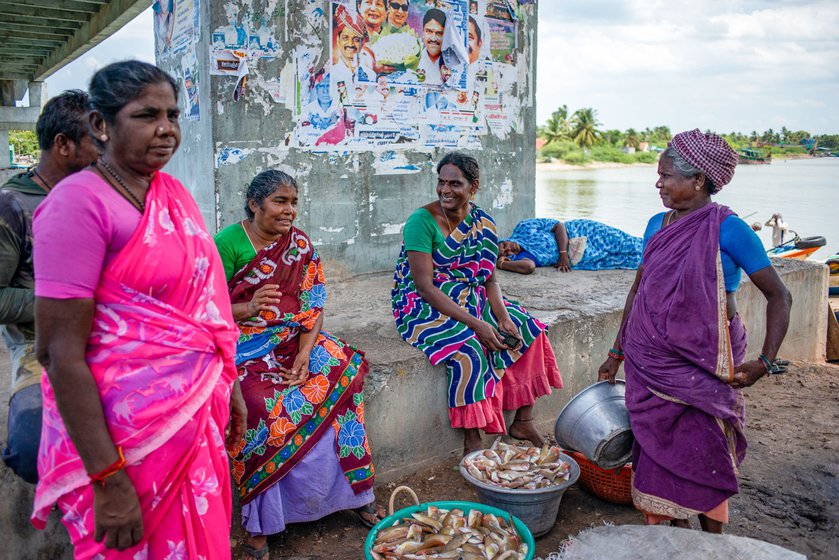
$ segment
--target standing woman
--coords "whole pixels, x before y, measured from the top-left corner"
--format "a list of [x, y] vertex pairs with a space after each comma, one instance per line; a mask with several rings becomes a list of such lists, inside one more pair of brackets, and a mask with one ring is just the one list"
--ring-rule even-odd
[[34, 216], [36, 295], [37, 354], [47, 373], [42, 379], [43, 425], [33, 523], [42, 529], [54, 503], [61, 511], [77, 558], [230, 558], [229, 532], [232, 505], [224, 433], [231, 447], [243, 436], [246, 413], [236, 379], [234, 360], [236, 332], [226, 291], [223, 267], [194, 200], [178, 181], [160, 171], [178, 148], [180, 138], [177, 82], [156, 67], [136, 60], [108, 65], [92, 77], [90, 123], [104, 153], [93, 166], [58, 183]]
[[[664, 206], [671, 209], [652, 217], [645, 232], [643, 261], [626, 301], [622, 325], [608, 358], [599, 371], [599, 379], [613, 383], [621, 361], [625, 358], [626, 380], [626, 402], [635, 439], [632, 458], [634, 472], [632, 493], [635, 506], [645, 514], [648, 525], [668, 520], [676, 527], [689, 527], [689, 517], [697, 515], [704, 531], [719, 533], [728, 521], [728, 498], [738, 492], [737, 470], [745, 455], [743, 387], [750, 386], [767, 373], [779, 373], [775, 358], [788, 328], [791, 296], [771, 265], [760, 242], [749, 226], [728, 208], [712, 202], [711, 197], [732, 179], [738, 156], [721, 137], [696, 130], [677, 134], [659, 159], [657, 188]], [[743, 269], [767, 299], [766, 334], [759, 359], [743, 362], [747, 343], [745, 328], [738, 314], [735, 295]]]
[[434, 365], [445, 362], [447, 367], [449, 417], [453, 428], [464, 428], [464, 452], [470, 452], [482, 448], [480, 430], [494, 434], [508, 433], [502, 410], [516, 410], [514, 421], [509, 428], [509, 435], [540, 446], [545, 442], [533, 424], [533, 405], [538, 397], [551, 393], [551, 387], [562, 388], [562, 381], [546, 332], [546, 326], [528, 314], [523, 308], [504, 299], [494, 274], [498, 251], [495, 220], [471, 201], [480, 184], [478, 162], [470, 156], [455, 152], [445, 156], [438, 164], [437, 199], [416, 210], [407, 220], [403, 234], [403, 247], [396, 265], [392, 295], [392, 308], [398, 331], [404, 340], [423, 351]]
[[231, 452], [234, 476], [242, 505], [242, 524], [250, 536], [242, 548], [249, 559], [266, 560], [268, 555], [267, 536], [284, 531], [287, 524], [313, 521], [340, 510], [352, 510], [364, 525], [371, 527], [386, 514], [383, 508], [376, 510], [373, 493], [374, 471], [364, 420], [363, 380], [370, 367], [361, 352], [322, 329], [326, 291], [321, 260], [307, 235], [293, 224], [298, 212], [298, 185], [292, 177], [280, 170], [268, 170], [257, 175], [246, 190], [245, 219], [222, 230], [215, 238], [223, 262], [231, 296], [233, 315], [241, 331], [236, 358], [243, 394], [248, 406], [248, 428], [245, 439]]

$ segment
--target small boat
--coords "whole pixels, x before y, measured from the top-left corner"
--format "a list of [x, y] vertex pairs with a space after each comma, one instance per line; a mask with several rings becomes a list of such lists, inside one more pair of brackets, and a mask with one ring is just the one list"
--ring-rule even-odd
[[825, 237], [819, 236], [801, 238], [796, 233], [794, 239], [781, 245], [769, 249], [767, 253], [770, 257], [785, 258], [791, 258], [800, 260], [804, 260], [817, 251], [822, 247], [826, 245]]
[[739, 162], [741, 164], [771, 164], [771, 154], [765, 154], [762, 150], [755, 148], [745, 148], [738, 150]]

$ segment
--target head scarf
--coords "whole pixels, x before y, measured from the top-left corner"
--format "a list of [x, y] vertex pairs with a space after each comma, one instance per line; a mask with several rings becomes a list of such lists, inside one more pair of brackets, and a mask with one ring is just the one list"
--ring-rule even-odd
[[731, 181], [738, 161], [738, 155], [727, 143], [724, 139], [712, 133], [703, 133], [698, 129], [682, 132], [674, 136], [668, 145], [681, 155], [686, 161], [701, 171], [712, 181], [714, 188], [712, 194], [718, 192]]
[[340, 34], [344, 28], [348, 28], [356, 35], [362, 37], [366, 36], [366, 28], [360, 16], [356, 14], [354, 15], [343, 6], [338, 6], [334, 14], [335, 20], [336, 33]]

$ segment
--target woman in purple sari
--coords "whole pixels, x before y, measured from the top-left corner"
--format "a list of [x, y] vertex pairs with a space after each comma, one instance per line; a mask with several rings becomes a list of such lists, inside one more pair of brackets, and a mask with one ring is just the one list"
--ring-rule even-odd
[[[626, 301], [621, 328], [607, 359], [599, 371], [599, 379], [612, 382], [625, 357], [626, 402], [635, 439], [633, 451], [633, 503], [645, 515], [648, 525], [670, 520], [673, 526], [689, 528], [689, 518], [697, 514], [704, 531], [719, 533], [728, 521], [728, 498], [738, 492], [737, 473], [746, 451], [744, 432], [744, 398], [740, 389], [750, 386], [767, 373], [781, 373], [775, 357], [788, 328], [791, 296], [771, 265], [756, 234], [728, 208], [712, 202], [711, 197], [732, 179], [738, 155], [718, 136], [696, 130], [677, 134], [659, 159], [657, 188], [664, 206], [670, 209], [653, 217], [646, 228], [643, 259]], [[759, 359], [744, 362], [747, 338], [744, 326], [738, 315], [735, 295], [743, 269], [767, 299], [766, 334]]]

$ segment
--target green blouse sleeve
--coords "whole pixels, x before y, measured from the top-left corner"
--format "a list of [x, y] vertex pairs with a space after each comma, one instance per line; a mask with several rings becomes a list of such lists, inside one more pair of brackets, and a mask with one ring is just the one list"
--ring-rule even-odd
[[406, 251], [416, 251], [426, 253], [431, 253], [438, 247], [445, 242], [445, 240], [437, 224], [430, 212], [423, 208], [419, 208], [409, 217], [404, 227], [403, 234], [404, 245]]
[[250, 262], [256, 255], [255, 251], [241, 225], [237, 223], [227, 227], [220, 231], [214, 238], [215, 243], [223, 264], [225, 273], [226, 281], [229, 282], [238, 270]]

